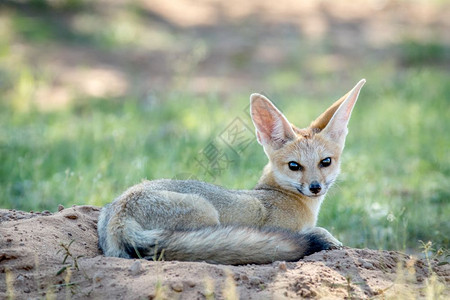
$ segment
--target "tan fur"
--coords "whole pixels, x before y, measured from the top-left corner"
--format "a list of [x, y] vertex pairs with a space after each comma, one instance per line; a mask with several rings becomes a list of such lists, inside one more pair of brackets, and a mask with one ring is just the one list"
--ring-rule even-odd
[[[264, 96], [257, 94], [251, 95], [251, 112], [258, 139], [269, 160], [257, 185], [253, 190], [229, 190], [203, 182], [168, 180], [145, 181], [128, 189], [113, 202], [102, 209], [98, 225], [99, 243], [106, 256], [131, 257], [137, 256], [150, 257], [158, 253], [164, 253], [164, 259], [202, 261], [231, 264], [254, 263], [266, 263], [275, 260], [296, 260], [312, 252], [341, 245], [326, 229], [316, 227], [319, 210], [326, 193], [336, 179], [340, 168], [340, 158], [347, 132], [347, 123], [364, 81], [363, 79], [353, 90], [337, 101], [306, 128], [300, 129], [289, 123], [284, 115]], [[293, 171], [289, 165], [290, 161], [301, 165], [301, 170]], [[323, 160], [330, 158], [331, 164], [324, 167]]]

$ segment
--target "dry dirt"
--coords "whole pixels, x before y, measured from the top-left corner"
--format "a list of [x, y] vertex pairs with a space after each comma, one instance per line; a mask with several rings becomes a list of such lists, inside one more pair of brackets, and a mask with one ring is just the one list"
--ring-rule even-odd
[[[103, 256], [97, 246], [96, 223], [100, 208], [91, 206], [76, 206], [64, 209], [61, 205], [56, 213], [44, 212], [25, 212], [13, 210], [0, 210], [0, 299], [11, 297], [18, 299], [52, 298], [139, 299], [254, 299], [317, 298], [335, 299], [398, 298], [409, 299], [427, 297], [433, 292], [441, 292], [442, 297], [449, 299], [450, 265], [440, 265], [435, 261], [428, 262], [397, 252], [346, 248], [338, 250], [324, 251], [311, 255], [298, 262], [276, 262], [266, 265], [231, 266], [192, 262], [131, 260]], [[64, 262], [67, 252], [64, 245], [70, 254]]]

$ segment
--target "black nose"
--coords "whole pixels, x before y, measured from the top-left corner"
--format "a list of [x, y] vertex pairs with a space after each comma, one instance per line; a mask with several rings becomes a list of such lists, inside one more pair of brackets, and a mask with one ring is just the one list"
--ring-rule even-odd
[[318, 194], [321, 190], [321, 185], [316, 181], [314, 181], [310, 184], [309, 189], [313, 194]]

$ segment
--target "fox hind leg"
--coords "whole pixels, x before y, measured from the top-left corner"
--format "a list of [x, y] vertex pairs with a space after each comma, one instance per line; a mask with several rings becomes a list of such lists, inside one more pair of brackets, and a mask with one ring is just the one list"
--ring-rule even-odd
[[218, 212], [213, 205], [204, 198], [199, 195], [193, 194], [186, 194], [168, 191], [155, 191], [148, 197], [137, 200], [136, 207], [142, 210], [142, 214], [135, 214], [135, 219], [145, 230], [154, 229], [194, 229], [206, 226], [214, 226], [220, 224]]

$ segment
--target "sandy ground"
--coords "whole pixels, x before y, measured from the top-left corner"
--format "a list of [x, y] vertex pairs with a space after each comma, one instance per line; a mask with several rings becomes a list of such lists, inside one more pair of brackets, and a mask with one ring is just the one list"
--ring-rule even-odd
[[435, 300], [433, 293], [441, 293], [442, 297], [449, 299], [450, 266], [417, 259], [398, 252], [347, 248], [316, 253], [298, 262], [275, 262], [265, 265], [228, 266], [194, 262], [154, 261], [122, 259], [103, 256], [97, 246], [96, 224], [100, 208], [91, 206], [76, 206], [64, 209], [61, 205], [56, 213], [44, 212], [26, 212], [11, 210], [0, 210], [0, 299], [11, 297], [18, 299], [52, 298], [139, 299], [250, 299], [320, 298], [333, 299], [399, 298], [410, 299], [430, 296]]

